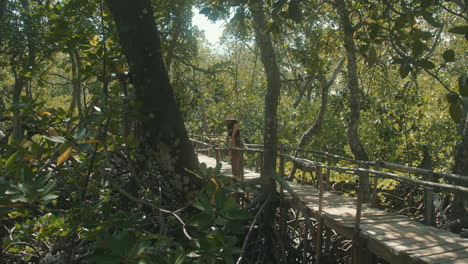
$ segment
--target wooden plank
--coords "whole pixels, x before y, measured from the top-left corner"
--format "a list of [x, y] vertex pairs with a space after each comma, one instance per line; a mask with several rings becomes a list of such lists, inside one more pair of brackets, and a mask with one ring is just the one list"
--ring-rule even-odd
[[[409, 232], [403, 232], [399, 233], [395, 232], [384, 232], [369, 230], [362, 230], [366, 235], [375, 239], [379, 241], [395, 240], [406, 239], [412, 239], [416, 242], [420, 242], [427, 241], [428, 243], [437, 242], [441, 243], [445, 242], [454, 243], [459, 243], [461, 240], [448, 236], [442, 236], [445, 234], [431, 234], [411, 231]], [[404, 230], [407, 231], [409, 230]]]
[[[415, 249], [405, 249], [405, 254], [409, 254], [413, 257], [426, 256], [440, 254], [445, 252], [456, 251], [463, 249], [467, 249], [468, 247], [468, 240], [467, 242], [453, 243], [445, 244], [431, 245], [427, 245], [426, 247]], [[400, 247], [403, 248], [405, 247]]]
[[467, 264], [468, 262], [468, 258], [462, 258], [464, 259], [450, 260], [451, 261], [438, 262], [441, 264]]
[[468, 250], [465, 248], [457, 250], [451, 251], [450, 251], [439, 254], [435, 254], [423, 256], [416, 256], [416, 261], [419, 263], [425, 263], [430, 264], [443, 263], [447, 261], [464, 259], [468, 258]]

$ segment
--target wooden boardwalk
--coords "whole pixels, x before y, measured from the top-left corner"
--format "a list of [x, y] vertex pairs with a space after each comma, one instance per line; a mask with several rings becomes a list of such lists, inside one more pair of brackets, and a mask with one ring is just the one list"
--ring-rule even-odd
[[[468, 240], [447, 231], [431, 227], [425, 226], [406, 217], [392, 214], [364, 205], [361, 218], [361, 235], [365, 242], [366, 247], [374, 254], [382, 257], [391, 263], [428, 263], [433, 264], [437, 263], [452, 264], [468, 264]], [[325, 192], [323, 202], [323, 223], [347, 238], [352, 238], [356, 209], [356, 199], [347, 197], [329, 192]], [[318, 218], [319, 191], [312, 186], [288, 182], [301, 201], [308, 209], [312, 217]], [[203, 162], [212, 167], [216, 166], [216, 160], [204, 155], [199, 155], [199, 161]], [[245, 169], [245, 179], [259, 178], [259, 174]], [[222, 174], [230, 175], [231, 171], [230, 165], [223, 161], [222, 168]]]

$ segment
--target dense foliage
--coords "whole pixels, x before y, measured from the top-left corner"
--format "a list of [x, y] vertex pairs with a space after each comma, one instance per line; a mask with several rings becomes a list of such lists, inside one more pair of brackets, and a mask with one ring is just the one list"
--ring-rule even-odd
[[[262, 203], [245, 204], [248, 199], [231, 179], [221, 175], [220, 168], [201, 168], [187, 173], [204, 186], [192, 196], [185, 195], [161, 171], [162, 161], [152, 154], [160, 145], [149, 151], [143, 124], [158, 117], [143, 111], [144, 107], [138, 96], [135, 77], [129, 57], [122, 48], [115, 16], [104, 1], [68, 0], [64, 1], [0, 0], [0, 232], [1, 242], [0, 263], [233, 263], [238, 259], [251, 222]], [[152, 10], [143, 9], [142, 14], [153, 13], [161, 43], [165, 69], [168, 74], [177, 105], [189, 134], [218, 135], [225, 133], [224, 117], [232, 114], [240, 120], [242, 137], [245, 143], [264, 143], [265, 107], [268, 80], [262, 61], [264, 54], [258, 40], [259, 32], [271, 38], [281, 81], [277, 119], [278, 144], [321, 150], [357, 158], [347, 132], [353, 122], [352, 112], [357, 110], [361, 114], [356, 125], [360, 141], [370, 160], [384, 160], [411, 166], [421, 166], [426, 148], [434, 169], [467, 175], [468, 171], [466, 121], [468, 110], [468, 77], [467, 73], [468, 7], [465, 1], [414, 0], [408, 1], [313, 1], [291, 0], [258, 1], [210, 0], [138, 1], [151, 3]], [[393, 201], [390, 197], [411, 193], [411, 203], [421, 203], [421, 192], [411, 190], [392, 181], [381, 181], [378, 187], [387, 191], [388, 196], [381, 196], [381, 205], [402, 212], [408, 208], [407, 213], [416, 217], [422, 212], [415, 206]], [[199, 12], [213, 21], [225, 20], [225, 28], [220, 49], [214, 49], [197, 26], [190, 23], [194, 12]], [[349, 54], [344, 45], [346, 25], [340, 7], [351, 23], [359, 86], [358, 93], [347, 87], [351, 76]], [[341, 191], [354, 195], [343, 183], [355, 184], [355, 179], [337, 173], [333, 179]], [[260, 12], [267, 20], [262, 30], [256, 32], [253, 12]], [[262, 261], [268, 260], [268, 256], [251, 254], [250, 258]], [[451, 194], [442, 194], [449, 203], [455, 201]], [[452, 217], [466, 219], [467, 211], [461, 213]]]

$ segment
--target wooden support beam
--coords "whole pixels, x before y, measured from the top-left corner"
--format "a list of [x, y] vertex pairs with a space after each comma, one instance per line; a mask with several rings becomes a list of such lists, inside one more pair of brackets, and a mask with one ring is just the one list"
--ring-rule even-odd
[[317, 233], [316, 254], [316, 263], [320, 263], [321, 254], [322, 250], [322, 242], [323, 238], [322, 235], [323, 219], [322, 215], [323, 207], [323, 198], [324, 190], [323, 177], [322, 168], [318, 167], [316, 169], [316, 176], [318, 181], [319, 193], [319, 208], [318, 213], [319, 217], [318, 220]]

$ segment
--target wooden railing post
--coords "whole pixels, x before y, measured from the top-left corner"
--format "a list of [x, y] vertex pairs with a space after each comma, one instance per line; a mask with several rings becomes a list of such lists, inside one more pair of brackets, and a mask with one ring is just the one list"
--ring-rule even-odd
[[366, 188], [362, 182], [362, 176], [359, 176], [359, 183], [357, 195], [358, 195], [357, 200], [357, 204], [355, 220], [352, 241], [352, 259], [351, 264], [367, 264], [366, 254], [366, 250], [364, 246], [360, 240], [360, 225], [362, 209], [363, 200], [364, 200], [363, 194], [364, 188]]
[[318, 181], [319, 193], [319, 207], [318, 214], [319, 216], [317, 230], [317, 235], [316, 256], [316, 263], [320, 263], [321, 254], [322, 248], [322, 234], [323, 220], [322, 216], [323, 204], [324, 186], [323, 181], [323, 177], [322, 168], [318, 167], [316, 169], [316, 176]]
[[218, 148], [217, 147], [215, 156], [216, 160], [216, 164], [219, 164], [221, 162], [221, 158], [220, 149]]
[[[377, 194], [378, 182], [378, 177], [375, 175], [374, 174], [373, 184], [371, 200], [371, 204], [373, 207], [377, 207], [378, 205], [378, 198]], [[375, 170], [379, 170], [379, 167], [377, 166], [374, 167]]]
[[259, 160], [258, 168], [259, 166], [258, 172], [262, 173], [263, 161], [263, 152], [260, 152], [260, 156], [258, 162]]
[[[434, 220], [434, 207], [433, 203], [434, 195], [434, 191], [430, 188], [424, 188], [424, 224], [430, 226], [433, 224]], [[433, 182], [434, 176], [432, 172], [431, 174], [427, 175], [424, 180]]]
[[[286, 220], [287, 210], [286, 205], [285, 207], [284, 194], [283, 186], [284, 185], [280, 184], [280, 231], [280, 235], [281, 239], [282, 239], [286, 238], [286, 234], [287, 224]], [[279, 177], [280, 181], [282, 181], [284, 177], [285, 171], [285, 164], [284, 157], [280, 155], [279, 173]]]

